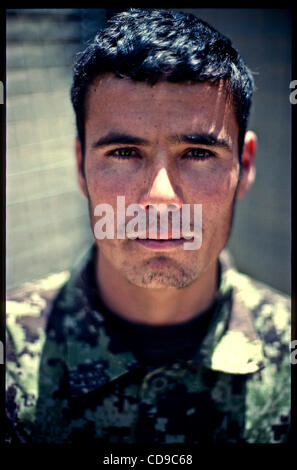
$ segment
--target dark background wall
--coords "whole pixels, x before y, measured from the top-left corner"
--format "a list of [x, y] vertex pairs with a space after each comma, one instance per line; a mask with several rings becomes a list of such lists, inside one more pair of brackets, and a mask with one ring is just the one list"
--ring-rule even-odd
[[[92, 239], [86, 202], [80, 194], [76, 180], [73, 145], [75, 133], [74, 118], [69, 97], [73, 60], [76, 54], [116, 10], [112, 9], [18, 9], [7, 11], [7, 287], [11, 288], [26, 282], [70, 267], [78, 253], [87, 248]], [[239, 269], [285, 292], [290, 292], [290, 210], [290, 164], [291, 120], [289, 99], [291, 75], [291, 21], [289, 9], [186, 9], [178, 8], [177, 10], [192, 12], [216, 27], [233, 41], [254, 74], [256, 89], [249, 127], [258, 134], [259, 146], [256, 164], [257, 176], [252, 189], [238, 204], [234, 226], [229, 246]]]

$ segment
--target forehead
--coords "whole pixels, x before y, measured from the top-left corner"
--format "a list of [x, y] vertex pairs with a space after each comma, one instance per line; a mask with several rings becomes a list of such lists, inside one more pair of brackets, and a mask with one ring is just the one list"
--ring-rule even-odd
[[223, 133], [225, 137], [237, 134], [238, 128], [231, 97], [227, 91], [224, 83], [213, 84], [208, 82], [192, 83], [187, 82], [175, 83], [163, 81], [152, 85], [127, 79], [116, 78], [112, 73], [97, 77], [89, 87], [86, 99], [86, 127], [99, 126], [103, 131], [123, 126], [128, 127], [133, 125], [134, 129], [143, 128], [145, 133], [157, 128], [158, 132], [165, 131], [176, 132], [181, 130], [189, 132], [198, 130], [208, 132], [214, 132], [218, 135]]

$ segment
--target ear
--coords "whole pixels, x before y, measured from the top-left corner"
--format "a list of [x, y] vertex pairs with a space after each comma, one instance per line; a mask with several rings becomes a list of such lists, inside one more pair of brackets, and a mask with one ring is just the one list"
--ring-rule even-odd
[[77, 168], [77, 172], [78, 182], [81, 190], [84, 196], [87, 197], [87, 191], [86, 180], [84, 175], [83, 164], [84, 164], [81, 147], [81, 143], [78, 137], [75, 140], [75, 149]]
[[257, 149], [257, 138], [256, 134], [252, 131], [247, 131], [245, 136], [242, 154], [242, 159], [241, 180], [237, 192], [237, 199], [241, 198], [247, 191], [254, 181], [256, 172], [254, 165], [254, 160]]

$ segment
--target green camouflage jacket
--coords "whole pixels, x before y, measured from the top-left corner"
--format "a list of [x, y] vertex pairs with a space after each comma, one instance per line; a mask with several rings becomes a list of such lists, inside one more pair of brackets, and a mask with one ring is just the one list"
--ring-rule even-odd
[[215, 310], [206, 334], [194, 356], [189, 360], [179, 361], [155, 369], [142, 367], [122, 341], [107, 328], [102, 314], [90, 306], [84, 274], [90, 263], [91, 251], [71, 273], [64, 272], [32, 284], [27, 284], [7, 295], [6, 390], [7, 442], [77, 443], [99, 441], [105, 443], [183, 443], [190, 444], [211, 442], [256, 443], [286, 442], [288, 436], [290, 408], [290, 303], [288, 298], [238, 272], [221, 256], [221, 281]]

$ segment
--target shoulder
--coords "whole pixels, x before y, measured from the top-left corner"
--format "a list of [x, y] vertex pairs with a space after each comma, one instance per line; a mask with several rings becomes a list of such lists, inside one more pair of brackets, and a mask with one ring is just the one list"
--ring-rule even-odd
[[42, 344], [47, 321], [54, 302], [60, 289], [67, 280], [70, 275], [65, 271], [60, 273], [51, 275], [38, 281], [27, 283], [18, 288], [8, 291], [6, 301], [6, 328], [8, 344], [6, 361], [8, 365], [12, 362], [19, 360], [27, 352], [34, 356], [33, 352], [37, 352], [38, 346]]
[[239, 273], [235, 270], [231, 270], [230, 275], [233, 279], [234, 289], [234, 294], [247, 309], [251, 313], [256, 333], [261, 342], [264, 360], [264, 367], [257, 373], [250, 376], [247, 382], [246, 425], [246, 441], [253, 443], [282, 442], [287, 441], [290, 423], [290, 395], [291, 391], [290, 374], [290, 350], [291, 328], [291, 302], [289, 296], [256, 280], [245, 274]]
[[289, 347], [290, 335], [291, 313], [291, 301], [289, 296], [245, 274], [239, 272], [232, 268], [229, 274], [232, 280], [234, 295], [251, 313], [254, 321], [254, 324], [258, 334], [265, 344], [273, 344], [277, 341], [285, 342]]
[[34, 413], [38, 390], [38, 373], [40, 358], [45, 339], [45, 330], [49, 314], [57, 294], [68, 277], [68, 272], [64, 271], [60, 273], [51, 275], [35, 282], [27, 283], [22, 286], [7, 292], [6, 311], [6, 415], [8, 422], [8, 440], [26, 441], [34, 419]]
[[231, 255], [227, 252], [223, 252], [221, 257], [222, 273], [222, 277], [225, 287], [232, 290], [232, 297], [233, 309], [236, 313], [236, 317], [241, 321], [249, 315], [256, 333], [261, 341], [264, 349], [264, 353], [269, 357], [273, 347], [276, 353], [277, 348], [280, 353], [289, 348], [291, 336], [291, 299], [288, 295], [264, 283], [259, 281], [248, 275], [240, 272], [235, 267]]

